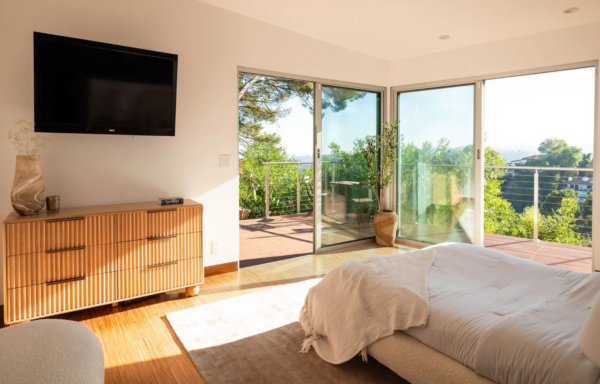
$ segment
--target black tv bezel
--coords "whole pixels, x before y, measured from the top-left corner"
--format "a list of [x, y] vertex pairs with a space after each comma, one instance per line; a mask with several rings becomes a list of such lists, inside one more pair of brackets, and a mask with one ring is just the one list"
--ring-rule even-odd
[[[176, 104], [177, 82], [178, 55], [117, 45], [55, 35], [38, 32], [34, 32], [34, 108], [35, 132], [48, 133], [100, 134], [139, 136], [175, 136], [176, 128]], [[73, 125], [69, 124], [60, 124], [38, 123], [41, 118], [41, 85], [42, 81], [41, 76], [41, 64], [39, 59], [40, 45], [41, 41], [50, 41], [124, 52], [132, 54], [151, 56], [167, 59], [174, 61], [173, 72], [172, 105], [172, 114], [171, 118], [172, 134], [146, 133], [149, 131], [140, 131], [140, 129], [98, 126], [94, 126], [88, 127], [82, 124]], [[51, 125], [54, 129], [48, 129]], [[81, 128], [86, 129], [83, 132]], [[115, 132], [110, 130], [118, 130]]]

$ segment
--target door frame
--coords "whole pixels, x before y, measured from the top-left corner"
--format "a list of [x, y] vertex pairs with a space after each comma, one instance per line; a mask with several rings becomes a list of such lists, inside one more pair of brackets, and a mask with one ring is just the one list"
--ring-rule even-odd
[[[484, 103], [484, 89], [486, 80], [490, 80], [568, 70], [587, 68], [595, 68], [594, 139], [594, 150], [593, 165], [594, 171], [600, 171], [600, 90], [599, 73], [600, 59], [587, 61], [504, 72], [446, 80], [420, 83], [391, 87], [390, 94], [391, 121], [398, 121], [398, 94], [402, 92], [461, 85], [476, 83], [475, 118], [475, 202], [475, 243], [483, 246], [484, 234], [483, 222], [484, 208], [483, 194], [484, 182], [484, 145], [485, 119], [483, 115]], [[593, 244], [599, 242], [596, 246], [592, 245], [592, 271], [600, 271], [600, 209], [593, 209], [592, 214], [592, 238]], [[477, 160], [477, 150], [481, 155]], [[398, 202], [396, 196], [395, 208], [397, 207]], [[397, 188], [393, 195], [397, 196]]]
[[[313, 253], [316, 254], [324, 251], [321, 245], [321, 201], [320, 197], [322, 192], [321, 179], [321, 161], [320, 154], [322, 153], [321, 142], [322, 125], [321, 118], [321, 90], [323, 85], [337, 87], [380, 93], [380, 125], [379, 129], [381, 130], [384, 122], [388, 120], [388, 88], [384, 86], [380, 86], [350, 82], [307, 76], [254, 68], [241, 66], [237, 66], [237, 79], [240, 73], [254, 74], [257, 75], [283, 78], [314, 83], [313, 130], [313, 247]], [[325, 250], [329, 251], [356, 245], [362, 243], [373, 242], [373, 239], [367, 239], [326, 247]], [[236, 97], [236, 103], [239, 116], [239, 103]], [[238, 148], [239, 146], [239, 133], [238, 135]], [[238, 175], [239, 173], [239, 161], [238, 163]]]

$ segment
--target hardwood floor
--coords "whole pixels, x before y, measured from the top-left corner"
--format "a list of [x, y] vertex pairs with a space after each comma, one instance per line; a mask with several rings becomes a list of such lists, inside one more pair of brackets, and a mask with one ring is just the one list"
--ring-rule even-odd
[[379, 255], [398, 253], [411, 249], [403, 246], [389, 247], [379, 247], [369, 244], [318, 255], [311, 255], [247, 268], [234, 272], [206, 278], [197, 297], [188, 297], [183, 290], [159, 295], [151, 299], [127, 306], [122, 305], [113, 308], [109, 305], [58, 317], [78, 321], [88, 326], [99, 337], [104, 350], [106, 374], [106, 383], [205, 383], [202, 379], [172, 330], [165, 316], [168, 313], [265, 289], [321, 276], [333, 268], [343, 264], [347, 259], [359, 259]]

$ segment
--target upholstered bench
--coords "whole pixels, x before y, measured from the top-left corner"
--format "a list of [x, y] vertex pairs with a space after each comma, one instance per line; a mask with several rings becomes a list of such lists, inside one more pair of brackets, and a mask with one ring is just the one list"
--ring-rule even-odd
[[11, 326], [0, 330], [0, 383], [51, 383], [72, 384], [76, 383], [97, 384], [104, 384], [104, 359], [102, 346], [94, 333], [85, 325], [72, 321], [48, 319]]

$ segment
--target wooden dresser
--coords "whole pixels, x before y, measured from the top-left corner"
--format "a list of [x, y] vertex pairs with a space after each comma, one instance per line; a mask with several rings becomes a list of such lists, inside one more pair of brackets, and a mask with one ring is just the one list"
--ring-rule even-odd
[[161, 206], [156, 202], [64, 209], [58, 212], [42, 212], [34, 216], [21, 216], [12, 212], [3, 223], [4, 323], [10, 324], [100, 305], [111, 303], [184, 287], [190, 295], [198, 294], [198, 284], [203, 283], [202, 244], [202, 205], [186, 199], [183, 205]]

